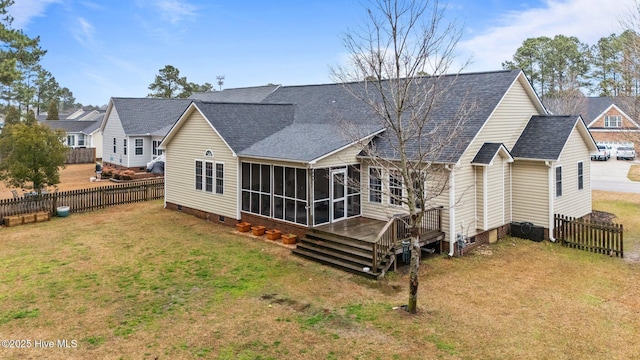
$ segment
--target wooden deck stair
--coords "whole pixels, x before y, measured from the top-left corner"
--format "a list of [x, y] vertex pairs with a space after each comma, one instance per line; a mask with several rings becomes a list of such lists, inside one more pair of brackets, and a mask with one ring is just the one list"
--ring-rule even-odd
[[[384, 221], [363, 217], [357, 217], [315, 227], [299, 240], [297, 248], [292, 251], [296, 255], [363, 276], [371, 278], [381, 279], [394, 263], [396, 259], [396, 254], [402, 253], [402, 247], [401, 240], [407, 238], [408, 234], [406, 215], [399, 215]], [[419, 228], [420, 236], [419, 246], [424, 249], [428, 245], [432, 251], [436, 249], [435, 245], [441, 243], [445, 236], [441, 229], [441, 207], [426, 210]]]
[[[371, 269], [373, 260], [373, 243], [316, 229], [312, 229], [306, 236], [299, 240], [297, 247], [293, 251], [294, 254], [324, 264], [366, 277], [376, 279], [382, 274]], [[364, 268], [369, 268], [371, 271], [364, 271]], [[391, 261], [391, 257], [386, 261]]]

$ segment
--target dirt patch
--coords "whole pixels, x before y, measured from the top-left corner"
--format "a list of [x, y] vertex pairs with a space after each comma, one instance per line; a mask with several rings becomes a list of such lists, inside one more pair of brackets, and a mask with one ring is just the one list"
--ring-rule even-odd
[[[91, 163], [92, 164], [71, 164], [60, 170], [60, 183], [55, 186], [50, 186], [47, 190], [51, 192], [57, 189], [60, 191], [64, 191], [113, 185], [115, 183], [107, 180], [97, 181], [91, 181], [91, 178], [96, 176], [95, 169], [95, 164]], [[8, 199], [14, 197], [10, 190], [17, 190], [19, 194], [31, 190], [7, 187], [4, 182], [0, 181], [0, 199]]]
[[614, 224], [617, 217], [616, 215], [608, 212], [593, 210], [591, 216], [591, 220], [594, 221], [601, 223], [610, 224]]

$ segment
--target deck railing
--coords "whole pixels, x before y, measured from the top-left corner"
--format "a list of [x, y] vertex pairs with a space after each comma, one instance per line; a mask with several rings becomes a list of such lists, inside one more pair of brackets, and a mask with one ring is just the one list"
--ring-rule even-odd
[[[409, 215], [394, 215], [385, 225], [378, 234], [373, 245], [373, 254], [372, 267], [373, 271], [377, 272], [382, 263], [389, 254], [393, 252], [394, 247], [401, 241], [410, 238], [410, 230]], [[421, 221], [419, 225], [419, 235], [430, 230], [434, 230], [441, 231], [442, 225], [442, 206], [425, 210]]]
[[117, 184], [108, 186], [75, 190], [22, 197], [15, 199], [8, 199], [0, 200], [0, 223], [4, 222], [4, 217], [43, 211], [55, 216], [57, 207], [68, 206], [71, 213], [95, 210], [111, 206], [164, 198], [164, 178], [159, 179], [143, 180], [130, 183]]

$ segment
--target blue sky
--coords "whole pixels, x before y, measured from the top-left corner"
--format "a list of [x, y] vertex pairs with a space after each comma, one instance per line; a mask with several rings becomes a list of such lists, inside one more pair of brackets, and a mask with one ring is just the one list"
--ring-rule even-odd
[[[256, 86], [272, 83], [287, 85], [330, 83], [329, 67], [343, 64], [347, 54], [341, 38], [345, 32], [367, 20], [360, 0], [292, 1], [286, 0], [17, 0], [9, 11], [15, 18], [14, 27], [23, 29], [29, 36], [41, 36], [41, 46], [48, 51], [43, 60], [43, 66], [53, 74], [61, 85], [70, 89], [78, 101], [86, 105], [105, 105], [111, 96], [128, 97], [145, 97], [149, 92], [148, 87], [160, 69], [169, 64], [175, 66], [190, 82], [216, 84], [218, 75], [225, 75], [224, 88]], [[577, 37], [582, 41], [593, 45], [601, 37], [620, 32], [619, 20], [630, 8], [635, 0], [543, 0], [449, 0], [447, 15], [463, 24], [463, 37], [458, 45], [458, 58], [462, 61], [470, 58], [472, 62], [464, 71], [500, 70], [502, 61], [509, 59], [526, 38], [560, 34]]]

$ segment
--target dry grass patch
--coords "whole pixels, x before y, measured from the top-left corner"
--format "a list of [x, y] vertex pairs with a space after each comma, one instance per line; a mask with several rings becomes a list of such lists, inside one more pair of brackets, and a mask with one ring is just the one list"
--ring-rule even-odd
[[639, 278], [638, 266], [603, 256], [563, 248], [555, 244], [515, 240], [502, 241], [459, 260], [435, 256], [422, 263], [418, 313], [415, 317], [392, 308], [407, 302], [407, 275], [400, 271], [377, 283], [292, 256], [289, 250], [264, 241], [231, 234], [232, 229], [162, 208], [160, 200], [98, 211], [17, 228], [0, 228], [0, 334], [7, 338], [78, 339], [77, 349], [1, 349], [0, 357], [11, 359], [35, 358], [166, 359], [340, 359], [629, 358], [640, 352], [636, 334], [640, 331]]
[[632, 181], [640, 181], [640, 165], [631, 165], [631, 166], [627, 175], [627, 178]]

